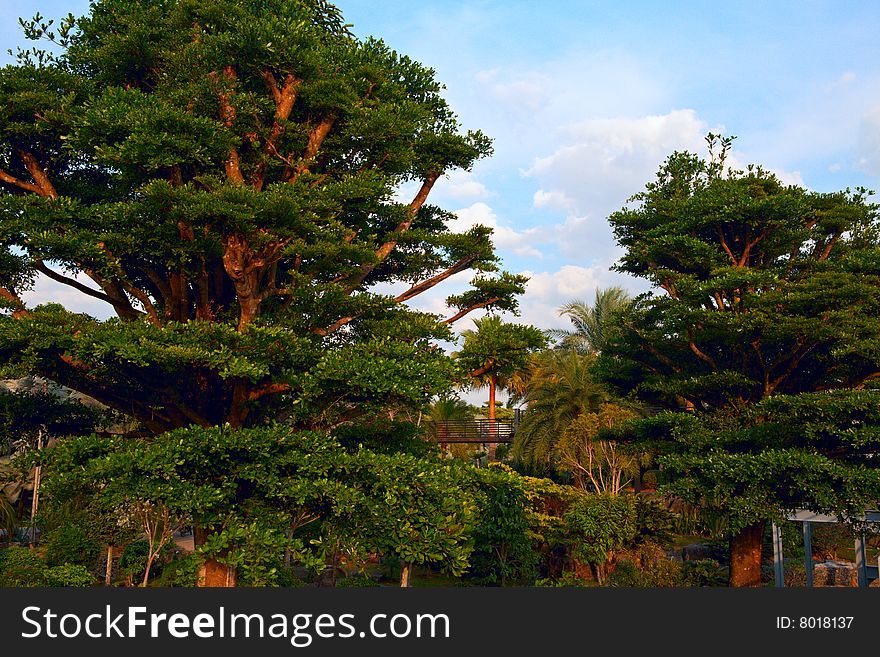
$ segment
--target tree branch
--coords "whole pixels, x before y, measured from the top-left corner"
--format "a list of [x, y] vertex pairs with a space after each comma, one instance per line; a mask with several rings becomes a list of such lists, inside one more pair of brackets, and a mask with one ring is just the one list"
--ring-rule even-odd
[[12, 311], [12, 317], [18, 319], [29, 316], [31, 314], [27, 310], [23, 301], [19, 296], [9, 289], [5, 287], [0, 287], [0, 297], [18, 306], [20, 306]]
[[279, 89], [274, 74], [267, 70], [263, 70], [262, 76], [276, 105], [275, 118], [271, 134], [265, 145], [262, 160], [253, 177], [253, 185], [255, 189], [260, 190], [264, 183], [270, 153], [277, 155], [276, 144], [282, 132], [282, 122], [288, 119], [295, 103], [302, 80], [291, 74], [286, 76], [283, 87]]
[[87, 295], [105, 302], [114, 306], [118, 304], [118, 300], [104, 293], [89, 287], [72, 278], [63, 275], [47, 267], [42, 260], [37, 260], [33, 263], [35, 269], [49, 278], [57, 282], [73, 288]]
[[[336, 115], [331, 113], [325, 116], [313, 129], [310, 134], [306, 148], [301, 159], [300, 163], [291, 170], [285, 171], [283, 178], [290, 183], [294, 183], [299, 176], [305, 173], [309, 173], [309, 168], [334, 124], [336, 119]], [[293, 159], [290, 156], [288, 160]]]
[[0, 170], [0, 182], [2, 182], [17, 187], [22, 190], [42, 195], [41, 190], [37, 185], [23, 181], [11, 175], [5, 171]]
[[375, 253], [376, 263], [362, 265], [361, 270], [347, 286], [346, 291], [349, 295], [362, 283], [373, 270], [387, 258], [396, 246], [399, 236], [409, 230], [419, 210], [424, 204], [431, 190], [439, 177], [439, 174], [433, 173], [425, 178], [418, 192], [409, 204], [406, 218], [394, 229], [392, 238], [387, 240]]
[[[229, 156], [224, 165], [225, 171], [228, 179], [239, 184], [244, 184], [244, 179], [240, 165], [240, 158], [237, 150], [234, 146], [230, 148]], [[230, 100], [231, 93], [221, 91], [218, 95], [220, 110], [220, 117], [223, 123], [227, 128], [231, 128], [236, 116], [236, 111]], [[233, 82], [238, 79], [233, 67], [228, 65], [223, 68], [223, 74], [226, 79]], [[218, 77], [215, 72], [212, 76], [215, 80]]]
[[395, 298], [396, 301], [401, 302], [406, 301], [430, 289], [453, 275], [465, 270], [476, 260], [477, 255], [471, 255], [461, 259], [452, 266], [443, 272], [412, 287], [408, 290]]
[[17, 149], [17, 153], [21, 158], [29, 172], [33, 178], [40, 191], [38, 193], [42, 196], [54, 199], [58, 197], [57, 191], [49, 179], [45, 171], [34, 155], [21, 149]]
[[707, 363], [713, 370], [717, 371], [718, 369], [717, 365], [713, 359], [702, 351], [696, 344], [693, 338], [692, 328], [688, 327], [687, 331], [689, 346], [693, 353], [701, 360]]
[[480, 308], [485, 307], [500, 300], [502, 297], [494, 297], [478, 304], [475, 304], [467, 308], [461, 310], [451, 317], [441, 322], [443, 324], [451, 324], [465, 316], [471, 312]]

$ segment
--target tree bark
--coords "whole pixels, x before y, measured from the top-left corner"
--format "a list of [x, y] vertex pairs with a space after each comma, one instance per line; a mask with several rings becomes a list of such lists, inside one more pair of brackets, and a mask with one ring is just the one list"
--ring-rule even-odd
[[408, 562], [404, 562], [401, 567], [400, 586], [403, 587], [409, 587], [411, 578], [412, 564]]
[[[197, 587], [217, 587], [228, 588], [235, 587], [237, 582], [237, 575], [234, 567], [221, 563], [215, 558], [205, 560], [200, 568], [197, 583]], [[206, 532], [200, 525], [196, 524], [193, 527], [194, 546], [197, 547], [204, 544], [207, 536]]]
[[[494, 423], [496, 419], [496, 396], [497, 376], [491, 375], [489, 381], [489, 409], [490, 431], [490, 441], [495, 439], [497, 428]], [[497, 444], [494, 442], [488, 442], [487, 460], [491, 462], [496, 460], [496, 450]]]
[[107, 559], [105, 573], [105, 586], [111, 586], [111, 578], [113, 558], [113, 546], [108, 544], [107, 549]]
[[762, 545], [765, 522], [761, 521], [744, 528], [730, 539], [730, 571], [729, 586], [734, 587], [759, 587], [761, 583]]

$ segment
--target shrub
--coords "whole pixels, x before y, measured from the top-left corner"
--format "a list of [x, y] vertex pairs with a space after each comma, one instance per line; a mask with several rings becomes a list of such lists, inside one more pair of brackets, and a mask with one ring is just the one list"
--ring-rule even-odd
[[47, 569], [47, 582], [49, 586], [56, 587], [88, 587], [95, 584], [95, 579], [87, 567], [79, 564], [67, 563]]
[[196, 586], [198, 582], [199, 571], [202, 564], [202, 559], [199, 554], [191, 553], [176, 557], [164, 566], [163, 566], [161, 574], [157, 579], [157, 585], [164, 587], [176, 587], [191, 588]]
[[579, 561], [590, 564], [594, 568], [599, 583], [604, 584], [616, 553], [633, 544], [639, 533], [637, 503], [632, 496], [597, 494], [581, 496], [569, 509], [565, 515], [565, 522], [572, 544], [572, 556]]
[[13, 546], [0, 551], [0, 587], [41, 587], [48, 585], [47, 567], [45, 562], [33, 551], [23, 547]]
[[700, 559], [682, 563], [684, 582], [684, 586], [695, 587], [712, 587], [725, 586], [727, 582], [727, 575], [719, 562], [713, 559]]
[[147, 561], [150, 551], [150, 543], [146, 538], [141, 538], [126, 545], [119, 560], [119, 569], [126, 578], [129, 584], [138, 583], [143, 579], [147, 566]]
[[684, 585], [683, 564], [665, 559], [652, 564], [649, 568], [643, 569], [637, 563], [627, 560], [623, 560], [618, 563], [614, 571], [610, 576], [609, 581], [611, 586], [620, 587], [649, 588], [676, 588]]
[[477, 501], [477, 512], [476, 525], [473, 530], [474, 550], [471, 555], [468, 574], [482, 584], [498, 584], [503, 586], [510, 581], [521, 583], [531, 583], [535, 579], [538, 557], [529, 530], [527, 511], [529, 501], [524, 490], [522, 477], [500, 464], [494, 464], [488, 468], [471, 470]]
[[94, 566], [101, 549], [99, 543], [89, 537], [87, 531], [79, 524], [70, 523], [58, 526], [46, 536], [44, 542], [46, 550], [45, 557], [49, 566], [59, 566], [65, 564], [76, 564], [90, 568]]

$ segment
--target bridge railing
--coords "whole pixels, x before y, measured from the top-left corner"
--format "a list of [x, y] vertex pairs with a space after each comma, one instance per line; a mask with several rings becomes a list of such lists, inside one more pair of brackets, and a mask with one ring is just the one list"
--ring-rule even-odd
[[428, 423], [433, 437], [438, 443], [509, 443], [513, 441], [517, 423], [513, 420], [500, 420], [478, 419], [476, 420], [458, 420], [432, 421]]

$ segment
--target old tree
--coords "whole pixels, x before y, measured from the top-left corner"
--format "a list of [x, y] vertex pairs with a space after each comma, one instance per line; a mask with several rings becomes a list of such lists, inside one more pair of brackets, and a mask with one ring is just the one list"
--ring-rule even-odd
[[728, 514], [731, 552], [731, 586], [760, 585], [761, 546], [765, 523], [791, 509], [802, 508], [853, 518], [880, 499], [880, 389], [880, 230], [875, 206], [867, 202], [867, 191], [819, 193], [783, 184], [773, 175], [755, 166], [740, 172], [724, 169], [724, 159], [731, 142], [709, 135], [710, 147], [722, 147], [708, 162], [687, 152], [672, 155], [633, 205], [610, 217], [617, 239], [626, 250], [618, 269], [649, 280], [663, 292], [641, 296], [624, 314], [599, 359], [604, 378], [668, 411], [617, 431], [617, 438], [656, 448], [672, 481], [670, 489], [695, 503], [712, 505]]
[[[448, 213], [426, 202], [434, 186], [448, 171], [468, 168], [491, 149], [481, 132], [461, 133], [433, 71], [389, 49], [381, 40], [354, 38], [337, 9], [322, 0], [226, 0], [216, 1], [98, 0], [87, 17], [65, 19], [57, 28], [39, 18], [23, 24], [28, 37], [56, 42], [55, 54], [19, 52], [19, 64], [0, 70], [0, 294], [5, 311], [0, 318], [0, 354], [6, 375], [36, 374], [82, 392], [139, 421], [148, 436], [186, 427], [256, 427], [277, 420], [297, 430], [322, 431], [370, 420], [386, 409], [417, 408], [450, 385], [456, 367], [433, 343], [449, 336], [449, 323], [476, 309], [514, 309], [525, 279], [499, 271], [487, 227], [453, 235], [447, 228]], [[39, 275], [110, 305], [117, 316], [101, 321], [56, 304], [28, 308], [24, 298]], [[475, 272], [470, 290], [446, 300], [453, 310], [448, 318], [412, 311], [404, 303], [467, 269]]]

